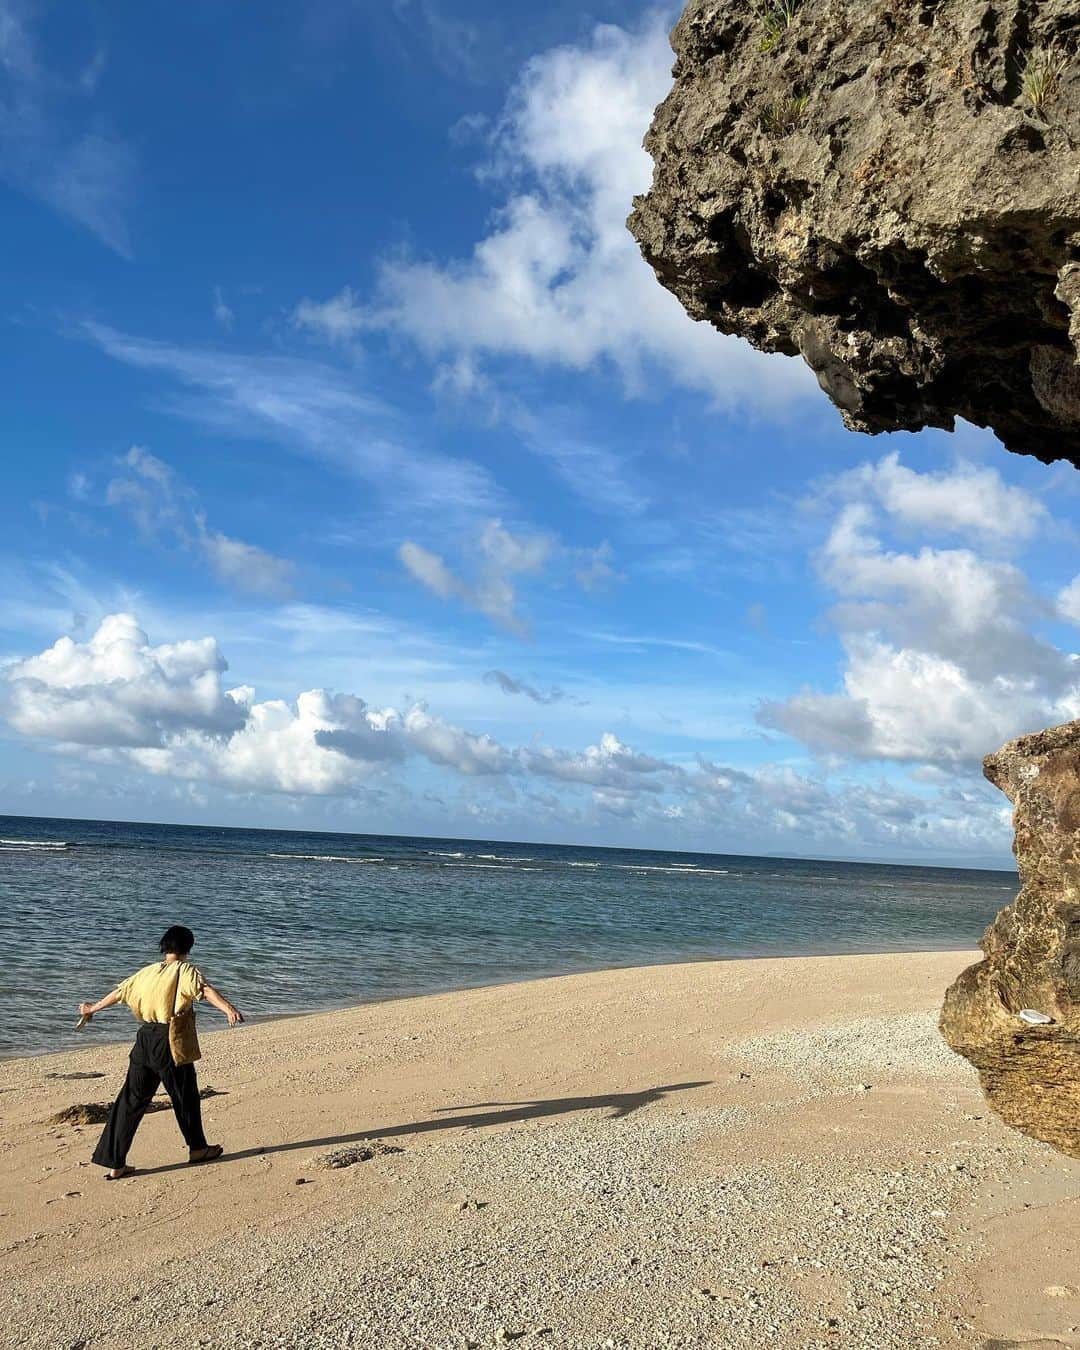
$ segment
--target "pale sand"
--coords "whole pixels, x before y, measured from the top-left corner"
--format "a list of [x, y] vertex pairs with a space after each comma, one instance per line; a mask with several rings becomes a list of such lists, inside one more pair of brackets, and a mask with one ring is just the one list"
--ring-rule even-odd
[[[227, 1094], [206, 1102], [210, 1138], [223, 1140], [233, 1155], [215, 1166], [186, 1168], [171, 1112], [147, 1117], [131, 1157], [148, 1172], [112, 1186], [87, 1161], [99, 1131], [43, 1124], [64, 1105], [109, 1099], [121, 1083], [126, 1045], [0, 1064], [2, 1131], [0, 1334], [7, 1346], [102, 1348], [171, 1346], [406, 1347], [748, 1347], [1080, 1345], [1080, 1166], [1004, 1128], [984, 1106], [972, 1070], [941, 1044], [934, 1025], [942, 991], [974, 952], [704, 963], [608, 972], [389, 1003], [205, 1035], [201, 1082]], [[313, 1167], [314, 1154], [370, 1135], [403, 1149], [335, 1172]], [[45, 1074], [104, 1069], [105, 1079], [68, 1082]]]

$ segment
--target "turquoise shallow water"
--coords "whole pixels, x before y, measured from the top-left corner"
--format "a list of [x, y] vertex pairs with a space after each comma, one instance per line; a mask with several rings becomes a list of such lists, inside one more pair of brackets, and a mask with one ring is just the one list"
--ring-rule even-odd
[[129, 1036], [131, 1021], [124, 1009], [107, 1012], [77, 1036], [73, 1030], [77, 1001], [98, 998], [127, 973], [155, 958], [157, 939], [169, 923], [185, 923], [197, 933], [193, 960], [250, 1015], [280, 1015], [385, 998], [591, 969], [697, 959], [969, 948], [1018, 887], [1015, 873], [492, 842], [0, 817], [0, 1055], [36, 1053]]

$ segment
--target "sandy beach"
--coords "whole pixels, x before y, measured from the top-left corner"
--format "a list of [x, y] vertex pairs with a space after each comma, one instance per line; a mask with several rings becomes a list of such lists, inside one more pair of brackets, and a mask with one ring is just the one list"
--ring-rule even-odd
[[[176, 1346], [454, 1348], [503, 1345], [578, 1347], [1080, 1346], [1080, 1165], [1003, 1127], [985, 1107], [972, 1070], [939, 1041], [935, 1020], [943, 989], [978, 953], [947, 953], [720, 962], [621, 970], [419, 998], [218, 1031], [202, 1017], [208, 1135], [230, 1151], [220, 1164], [190, 1169], [170, 1111], [147, 1116], [130, 1159], [141, 1174], [112, 1186], [87, 1162], [100, 1127], [52, 1123], [65, 1107], [110, 1101], [125, 1070], [127, 1044], [0, 1063], [0, 1239], [5, 1261], [0, 1310], [8, 1346], [102, 1350]], [[320, 1166], [319, 1157], [351, 1148], [358, 1160], [345, 1167]], [[112, 1014], [119, 1037], [130, 1023], [122, 1009]]]

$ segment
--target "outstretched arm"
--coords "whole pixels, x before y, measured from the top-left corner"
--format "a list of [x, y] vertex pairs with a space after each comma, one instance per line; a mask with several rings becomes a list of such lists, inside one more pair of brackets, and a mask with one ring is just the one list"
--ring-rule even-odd
[[230, 1027], [235, 1026], [244, 1021], [242, 1013], [226, 998], [210, 985], [206, 983], [203, 990], [203, 997], [214, 1007], [226, 1015], [228, 1019]]
[[79, 1004], [79, 1014], [84, 1017], [89, 1017], [121, 1001], [119, 992], [114, 990], [96, 1003], [83, 1002]]

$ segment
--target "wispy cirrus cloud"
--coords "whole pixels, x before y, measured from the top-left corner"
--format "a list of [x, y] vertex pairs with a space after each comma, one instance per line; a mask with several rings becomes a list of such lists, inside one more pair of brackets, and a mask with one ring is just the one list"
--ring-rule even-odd
[[95, 51], [77, 74], [67, 77], [45, 67], [40, 61], [30, 27], [31, 9], [17, 0], [0, 0], [0, 175], [20, 191], [38, 199], [87, 230], [124, 258], [131, 258], [131, 242], [127, 219], [134, 192], [136, 159], [133, 147], [101, 126], [88, 128], [86, 110], [104, 69], [104, 54]]
[[512, 533], [497, 518], [486, 522], [473, 544], [474, 574], [469, 581], [455, 573], [441, 556], [407, 539], [400, 547], [397, 555], [408, 573], [418, 582], [441, 599], [455, 599], [484, 614], [501, 627], [523, 636], [530, 630], [517, 611], [517, 578], [540, 573], [552, 555], [556, 544], [550, 536], [536, 533]]
[[571, 576], [583, 592], [598, 592], [622, 578], [613, 565], [614, 552], [607, 540], [594, 547], [569, 547], [551, 533], [524, 530], [514, 533], [497, 518], [488, 520], [461, 540], [462, 562], [455, 571], [442, 556], [408, 538], [398, 547], [398, 559], [412, 579], [442, 600], [454, 600], [489, 617], [497, 626], [523, 637], [530, 633], [530, 623], [519, 613], [519, 589], [523, 578], [536, 577], [548, 570], [555, 572], [555, 585]]
[[394, 16], [407, 30], [411, 43], [420, 32], [426, 38], [428, 48], [439, 67], [448, 74], [473, 80], [480, 78], [481, 67], [480, 46], [480, 31], [475, 25], [452, 14], [434, 0], [392, 0], [391, 8]]
[[542, 427], [537, 419], [529, 418], [525, 425], [519, 417], [515, 424], [529, 449], [548, 464], [554, 474], [594, 511], [623, 518], [639, 516], [648, 511], [653, 502], [652, 494], [627, 452], [622, 453], [596, 440], [559, 434], [557, 430]]
[[213, 317], [220, 327], [226, 331], [232, 331], [235, 316], [233, 310], [226, 301], [221, 287], [216, 285], [213, 289], [212, 304]]
[[249, 593], [280, 599], [293, 595], [295, 564], [257, 546], [210, 528], [195, 493], [160, 459], [137, 445], [120, 458], [105, 491], [106, 505], [123, 510], [134, 521], [142, 537], [153, 542], [172, 541], [202, 557], [221, 581]]
[[318, 459], [366, 481], [385, 502], [405, 503], [409, 508], [471, 513], [498, 509], [504, 496], [486, 470], [475, 462], [440, 454], [412, 444], [396, 408], [359, 386], [354, 373], [325, 362], [275, 354], [245, 355], [213, 348], [187, 347], [128, 334], [94, 321], [83, 321], [81, 331], [111, 357], [135, 368], [159, 371], [178, 388], [163, 399], [165, 410], [192, 421], [240, 436], [268, 435], [290, 451]]

